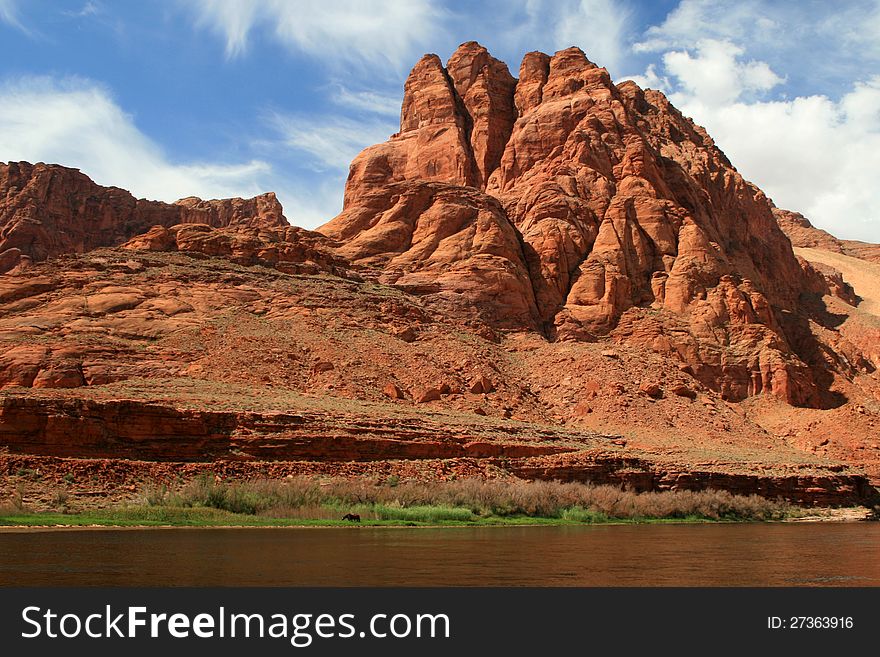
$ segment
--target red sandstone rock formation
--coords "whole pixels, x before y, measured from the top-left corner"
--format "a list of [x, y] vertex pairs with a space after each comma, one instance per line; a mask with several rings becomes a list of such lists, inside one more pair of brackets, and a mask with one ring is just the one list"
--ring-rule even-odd
[[381, 280], [406, 282], [425, 293], [457, 296], [482, 310], [482, 317], [502, 326], [541, 327], [555, 340], [594, 340], [605, 334], [680, 358], [700, 381], [734, 400], [767, 391], [795, 405], [823, 404], [812, 372], [791, 344], [803, 336], [780, 314], [797, 314], [801, 292], [813, 291], [773, 215], [773, 206], [761, 191], [743, 179], [703, 129], [679, 113], [659, 91], [643, 91], [630, 81], [618, 86], [576, 47], [549, 56], [531, 52], [523, 59], [518, 82], [476, 42], [463, 43], [444, 68], [433, 54], [420, 59], [406, 83], [400, 132], [385, 143], [368, 148], [352, 162], [342, 213], [319, 230], [343, 243], [339, 253], [356, 263], [382, 268]]
[[825, 231], [814, 227], [808, 219], [799, 213], [773, 207], [773, 213], [780, 227], [790, 239], [793, 246], [805, 248], [818, 248], [871, 262], [880, 263], [880, 245], [853, 240], [842, 240], [837, 238]]
[[[405, 291], [434, 297], [465, 313], [475, 309], [480, 320], [501, 328], [539, 328], [554, 340], [594, 340], [605, 335], [679, 358], [706, 385], [734, 401], [766, 390], [795, 405], [822, 405], [813, 370], [797, 346], [805, 341], [799, 295], [832, 292], [852, 302], [843, 280], [798, 261], [777, 225], [802, 226], [772, 204], [738, 174], [704, 131], [674, 109], [660, 92], [643, 91], [630, 81], [617, 86], [576, 47], [548, 56], [530, 52], [523, 60], [518, 81], [478, 43], [467, 42], [454, 53], [444, 68], [436, 56], [428, 54], [415, 66], [406, 83], [400, 132], [385, 143], [367, 149], [352, 163], [343, 212], [320, 230], [340, 243], [335, 253]], [[289, 229], [274, 195], [217, 201], [188, 198], [172, 204], [136, 200], [122, 189], [98, 187], [78, 171], [55, 166], [14, 163], [0, 167], [0, 188], [6, 195], [0, 211], [0, 271], [12, 271], [54, 255], [119, 244], [137, 234], [127, 248], [177, 250], [302, 271], [343, 271], [345, 263], [329, 254], [333, 244]]]
[[468, 42], [459, 47], [447, 63], [447, 70], [456, 93], [464, 105], [463, 115], [468, 130], [477, 186], [485, 189], [486, 182], [499, 164], [517, 116], [512, 100], [517, 81], [511, 76], [505, 64], [490, 56], [486, 49], [475, 42]]
[[416, 293], [441, 295], [465, 311], [470, 308], [480, 308], [482, 318], [501, 326], [517, 328], [534, 326], [536, 311], [529, 274], [517, 232], [508, 221], [499, 202], [473, 188], [452, 186], [437, 183], [411, 182], [386, 185], [373, 192], [365, 190], [353, 206], [320, 231], [341, 243], [338, 254], [363, 267], [380, 269], [379, 280]]
[[[876, 493], [863, 475], [843, 471], [840, 467], [793, 468], [777, 472], [727, 472], [652, 461], [639, 452], [625, 451], [612, 437], [588, 433], [551, 435], [561, 443], [553, 445], [535, 439], [528, 427], [507, 426], [508, 440], [500, 443], [486, 423], [465, 424], [452, 436], [447, 427], [433, 419], [399, 421], [393, 418], [363, 418], [354, 426], [349, 417], [319, 412], [271, 413], [177, 409], [166, 405], [128, 400], [65, 400], [35, 397], [31, 398], [0, 398], [0, 440], [12, 453], [0, 453], [0, 474], [7, 476], [36, 465], [46, 478], [60, 480], [72, 470], [92, 469], [95, 482], [112, 486], [118, 475], [157, 474], [158, 463], [169, 462], [165, 476], [194, 471], [193, 464], [209, 462], [215, 475], [220, 467], [225, 476], [247, 476], [255, 471], [281, 478], [291, 474], [348, 472], [355, 476], [408, 466], [424, 479], [432, 465], [440, 475], [448, 468], [472, 476], [503, 465], [510, 473], [521, 478], [585, 482], [625, 487], [637, 491], [722, 489], [741, 494], [758, 494], [806, 505], [852, 505], [868, 503]], [[68, 457], [62, 466], [55, 457]]]
[[[259, 227], [237, 226], [222, 228], [213, 228], [205, 223], [186, 223], [167, 227], [159, 225], [121, 245], [122, 249], [168, 252], [176, 251], [190, 254], [224, 258], [242, 265], [262, 264], [288, 273], [309, 274], [327, 272], [344, 277], [357, 277], [347, 269], [347, 262], [333, 252], [335, 244], [323, 235], [297, 227]], [[198, 201], [199, 204], [222, 203], [217, 201]]]
[[288, 225], [280, 204], [272, 192], [250, 199], [230, 199], [205, 201], [195, 198], [187, 198], [172, 204], [135, 199], [129, 192], [118, 188], [99, 186], [77, 170], [56, 165], [17, 163], [0, 164], [0, 273], [4, 273], [19, 265], [23, 258], [38, 261], [66, 253], [82, 253], [98, 247], [117, 245], [155, 225], [168, 226], [184, 223], [198, 223], [213, 226], [283, 227]]

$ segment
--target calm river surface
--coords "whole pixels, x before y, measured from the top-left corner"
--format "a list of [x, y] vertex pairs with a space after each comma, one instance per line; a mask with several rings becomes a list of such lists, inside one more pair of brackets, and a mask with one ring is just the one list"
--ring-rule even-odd
[[0, 532], [0, 585], [267, 586], [865, 586], [880, 586], [880, 523], [807, 523], [797, 524], [667, 525], [558, 527], [416, 528], [153, 529], [7, 530]]

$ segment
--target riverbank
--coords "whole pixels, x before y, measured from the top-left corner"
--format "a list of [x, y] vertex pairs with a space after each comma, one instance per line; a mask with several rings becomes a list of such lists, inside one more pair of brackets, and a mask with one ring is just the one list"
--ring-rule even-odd
[[645, 492], [639, 493], [610, 486], [511, 479], [466, 479], [443, 482], [401, 481], [395, 477], [364, 479], [299, 477], [242, 481], [202, 475], [173, 487], [146, 485], [130, 500], [107, 507], [72, 507], [62, 495], [48, 508], [30, 508], [19, 499], [0, 506], [0, 526], [38, 527], [55, 526], [164, 527], [402, 527], [619, 524], [772, 521], [812, 521], [868, 519], [869, 509], [806, 509], [781, 501], [714, 490]]
[[453, 527], [476, 526], [552, 526], [596, 524], [694, 523], [707, 522], [726, 522], [701, 518], [608, 519], [592, 522], [555, 518], [530, 517], [526, 516], [475, 518], [471, 520], [442, 520], [433, 522], [417, 520], [363, 520], [359, 522], [327, 519], [292, 518], [270, 518], [221, 513], [202, 516], [189, 514], [187, 509], [179, 512], [168, 514], [159, 519], [151, 518], [149, 514], [118, 512], [111, 514], [78, 514], [74, 515], [40, 514], [0, 517], [0, 532], [4, 528], [173, 528], [185, 527], [218, 528], [351, 527]]
[[396, 477], [355, 479], [302, 477], [250, 480], [225, 480], [215, 475], [201, 475], [171, 487], [164, 485], [145, 485], [132, 499], [105, 507], [75, 506], [61, 493], [48, 505], [29, 507], [20, 496], [0, 505], [0, 522], [7, 524], [46, 524], [40, 519], [52, 519], [48, 524], [162, 524], [204, 526], [222, 524], [249, 526], [344, 524], [355, 516], [358, 524], [434, 525], [519, 523], [539, 521], [567, 523], [641, 522], [663, 520], [779, 520], [799, 513], [798, 508], [783, 501], [732, 494], [721, 490], [636, 492], [616, 487], [514, 479], [465, 479], [442, 482], [402, 481]]
[[749, 522], [758, 523], [762, 522], [833, 523], [875, 520], [868, 508], [857, 508], [802, 510], [787, 517], [774, 520], [715, 519], [698, 516], [657, 518], [599, 518], [581, 519], [526, 516], [498, 517], [476, 517], [464, 520], [449, 519], [434, 521], [389, 519], [385, 520], [366, 519], [358, 522], [320, 518], [272, 518], [230, 513], [212, 509], [167, 509], [161, 514], [151, 513], [151, 509], [122, 509], [110, 512], [72, 514], [40, 513], [21, 515], [0, 516], [0, 532], [18, 529], [90, 529], [113, 528], [145, 529], [180, 528], [258, 528], [407, 527], [439, 527], [567, 526], [586, 525], [689, 524], [707, 524]]

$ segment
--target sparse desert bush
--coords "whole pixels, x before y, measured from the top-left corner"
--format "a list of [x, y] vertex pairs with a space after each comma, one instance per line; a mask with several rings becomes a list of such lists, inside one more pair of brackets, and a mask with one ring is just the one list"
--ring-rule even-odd
[[24, 502], [24, 487], [20, 485], [15, 488], [10, 498], [0, 503], [0, 515], [8, 515], [12, 516], [21, 515], [29, 512]]
[[64, 490], [56, 490], [53, 494], [51, 502], [52, 507], [64, 513], [69, 512], [69, 494]]
[[24, 503], [24, 488], [20, 486], [16, 486], [11, 498], [0, 502], [0, 516], [19, 516], [29, 511]]
[[145, 504], [149, 506], [162, 506], [166, 504], [169, 494], [167, 486], [163, 484], [164, 485], [148, 485], [142, 490], [141, 495]]
[[32, 480], [40, 480], [40, 475], [38, 471], [31, 468], [21, 467], [16, 472], [16, 476]]

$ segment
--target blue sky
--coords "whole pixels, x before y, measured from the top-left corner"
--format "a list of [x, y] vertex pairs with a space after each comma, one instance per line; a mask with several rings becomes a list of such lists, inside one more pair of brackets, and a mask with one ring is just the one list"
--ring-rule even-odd
[[487, 0], [483, 2], [408, 0], [157, 0], [142, 2], [100, 0], [0, 0], [0, 159], [55, 162], [80, 168], [101, 184], [122, 186], [139, 196], [171, 201], [186, 195], [212, 197], [276, 191], [292, 223], [315, 228], [339, 211], [348, 163], [359, 150], [396, 132], [403, 83], [410, 67], [424, 52], [436, 52], [445, 60], [461, 41], [479, 40], [516, 75], [523, 53], [578, 45], [617, 80], [632, 78], [644, 86], [663, 89], [684, 112], [706, 127], [742, 173], [763, 188], [778, 205], [803, 212], [816, 224], [844, 237], [880, 241], [880, 0], [819, 1], [721, 0]]

